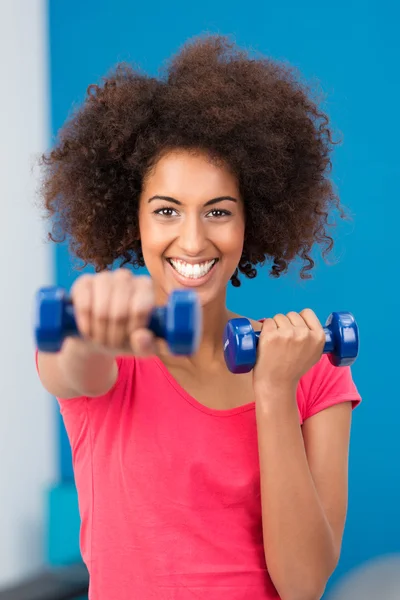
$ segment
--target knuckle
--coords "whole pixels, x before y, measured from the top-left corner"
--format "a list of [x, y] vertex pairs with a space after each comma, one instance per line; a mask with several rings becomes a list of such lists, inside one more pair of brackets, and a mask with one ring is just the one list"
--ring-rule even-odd
[[133, 276], [129, 270], [125, 268], [120, 268], [113, 272], [113, 276], [116, 281], [127, 282], [129, 282], [133, 277]]
[[135, 278], [135, 286], [138, 290], [142, 290], [149, 291], [153, 289], [153, 283], [150, 277], [146, 275], [140, 275]]
[[298, 313], [294, 311], [289, 311], [286, 316], [289, 318], [292, 317], [297, 317], [298, 315]]
[[77, 294], [73, 299], [75, 313], [78, 318], [82, 318], [89, 319], [92, 312], [92, 308], [89, 296]]
[[88, 337], [90, 334], [91, 327], [90, 326], [90, 322], [87, 318], [82, 318], [82, 315], [80, 315], [77, 320], [79, 330], [80, 334], [84, 337]]
[[286, 329], [282, 330], [280, 335], [285, 339], [287, 340], [291, 340], [295, 338], [295, 332], [294, 328], [288, 328], [290, 329]]
[[138, 329], [130, 334], [130, 343], [132, 348], [135, 353], [135, 354], [140, 355], [142, 354], [143, 346], [143, 338], [144, 338], [143, 334], [143, 330], [139, 329]]
[[262, 331], [259, 338], [259, 345], [263, 345], [264, 344], [269, 340], [271, 339], [271, 332], [267, 330], [262, 330]]
[[262, 325], [262, 329], [261, 332], [260, 339], [265, 339], [266, 337], [270, 337], [272, 333], [277, 331], [276, 325], [273, 319], [271, 318], [267, 318], [263, 321]]
[[94, 315], [95, 320], [100, 323], [104, 324], [104, 323], [108, 322], [109, 318], [108, 312], [106, 308], [100, 307], [99, 307]]
[[96, 286], [101, 286], [105, 284], [106, 282], [110, 281], [111, 275], [110, 271], [102, 271], [93, 276], [93, 281]]
[[122, 342], [124, 338], [124, 336], [117, 330], [118, 331], [113, 330], [115, 331], [108, 331], [107, 340], [107, 345], [111, 348], [115, 349], [121, 347], [122, 347]]
[[74, 301], [74, 307], [75, 313], [79, 320], [79, 318], [83, 319], [88, 319], [91, 314], [92, 314], [92, 310], [91, 305], [88, 298], [82, 297], [77, 297]]
[[139, 322], [142, 323], [147, 320], [148, 317], [151, 311], [151, 309], [150, 305], [145, 305], [142, 303], [136, 302], [132, 310], [132, 315], [134, 319], [135, 322]]
[[83, 290], [87, 289], [92, 285], [93, 281], [93, 275], [89, 274], [85, 274], [80, 276], [76, 279], [72, 285], [71, 290], [71, 296], [75, 296]]
[[275, 340], [279, 338], [279, 333], [277, 329], [269, 331], [267, 333], [266, 340], [267, 338], [270, 342], [271, 341]]
[[266, 317], [262, 323], [262, 329], [270, 327], [271, 325], [275, 328], [276, 327], [273, 318], [269, 317]]
[[308, 330], [305, 328], [299, 328], [299, 329], [296, 333], [297, 338], [300, 343], [303, 343], [309, 339], [309, 330]]
[[127, 311], [122, 307], [118, 307], [110, 316], [110, 320], [112, 324], [116, 327], [120, 327], [126, 323], [128, 316]]
[[153, 290], [151, 286], [148, 282], [142, 282], [135, 290], [132, 299], [132, 309], [134, 314], [141, 315], [148, 314], [153, 306], [154, 301], [154, 297]]
[[103, 322], [103, 323], [109, 320], [109, 312], [108, 307], [106, 304], [102, 303], [98, 303], [98, 304], [94, 306], [92, 313], [93, 317], [93, 321], [94, 320], [98, 322]]

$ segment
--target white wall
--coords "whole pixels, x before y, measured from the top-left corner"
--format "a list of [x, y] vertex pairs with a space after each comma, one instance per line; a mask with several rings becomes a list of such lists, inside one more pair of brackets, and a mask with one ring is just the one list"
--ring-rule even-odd
[[0, 288], [1, 341], [0, 346], [0, 588], [31, 574], [40, 568], [44, 560], [44, 535], [43, 524], [45, 487], [54, 480], [56, 463], [54, 404], [39, 384], [34, 364], [32, 329], [32, 300], [37, 287], [51, 283], [51, 248], [46, 242], [44, 224], [35, 205], [38, 171], [32, 172], [35, 159], [47, 146], [49, 139], [47, 49], [47, 9], [45, 0], [0, 0], [0, 254], [2, 261]]

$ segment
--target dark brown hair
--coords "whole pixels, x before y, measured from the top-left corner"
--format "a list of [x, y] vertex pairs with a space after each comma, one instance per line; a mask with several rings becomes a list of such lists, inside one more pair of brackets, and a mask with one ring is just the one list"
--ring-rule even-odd
[[138, 227], [138, 202], [143, 179], [159, 156], [167, 150], [177, 148], [200, 150], [230, 166], [238, 179], [240, 191], [245, 203], [246, 226], [243, 255], [232, 279], [233, 285], [239, 286], [238, 271], [253, 279], [256, 275], [256, 265], [271, 261], [271, 275], [279, 276], [297, 256], [303, 261], [300, 277], [307, 278], [315, 263], [310, 255], [314, 243], [324, 246], [323, 257], [333, 248], [333, 240], [327, 233], [329, 210], [334, 207], [344, 214], [329, 178], [331, 167], [330, 153], [334, 145], [328, 119], [294, 69], [281, 62], [263, 57], [254, 58], [224, 36], [201, 36], [187, 43], [167, 64], [159, 78], [151, 77], [127, 64], [118, 64], [99, 85], [90, 85], [84, 102], [71, 116], [61, 130], [56, 145], [42, 159], [44, 174], [42, 193], [46, 214], [53, 218], [52, 241], [61, 241], [68, 235], [72, 252], [86, 264], [93, 264], [97, 272], [110, 267], [119, 259], [122, 265], [144, 266]]

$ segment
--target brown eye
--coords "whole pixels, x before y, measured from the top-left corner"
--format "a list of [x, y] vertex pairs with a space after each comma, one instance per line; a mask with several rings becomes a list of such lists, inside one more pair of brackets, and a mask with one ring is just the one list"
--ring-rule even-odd
[[219, 209], [214, 209], [209, 213], [212, 217], [221, 218], [219, 217], [229, 216], [233, 213], [228, 212], [230, 211]]
[[155, 214], [163, 216], [170, 217], [174, 215], [172, 214], [177, 212], [173, 209], [174, 208], [169, 207], [165, 207], [158, 209], [153, 213]]

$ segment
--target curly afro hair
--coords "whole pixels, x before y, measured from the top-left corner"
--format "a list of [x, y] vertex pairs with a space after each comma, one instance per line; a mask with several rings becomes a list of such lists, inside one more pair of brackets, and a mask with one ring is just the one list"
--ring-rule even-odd
[[228, 165], [238, 178], [240, 192], [244, 200], [246, 224], [243, 254], [231, 281], [239, 287], [239, 271], [251, 279], [257, 275], [256, 266], [271, 260], [271, 275], [278, 277], [296, 257], [302, 259], [301, 279], [309, 278], [315, 263], [310, 254], [314, 243], [324, 246], [323, 257], [333, 248], [333, 240], [327, 233], [329, 210], [335, 208], [345, 216], [328, 176], [331, 170], [330, 153], [334, 145], [327, 115], [320, 110], [309, 89], [300, 79], [294, 69], [280, 62], [263, 57], [255, 59], [224, 36], [206, 35], [190, 41], [168, 62], [158, 78], [151, 77], [124, 63], [118, 64], [99, 85], [90, 85], [82, 106], [76, 109], [60, 131], [57, 143], [41, 160], [44, 171], [42, 195], [47, 216], [53, 217], [52, 241], [59, 242], [69, 237], [71, 251], [86, 264], [92, 264], [97, 272], [109, 268], [119, 259], [122, 265], [144, 266], [138, 222], [138, 203], [144, 177], [163, 152], [176, 148], [199, 150]]

